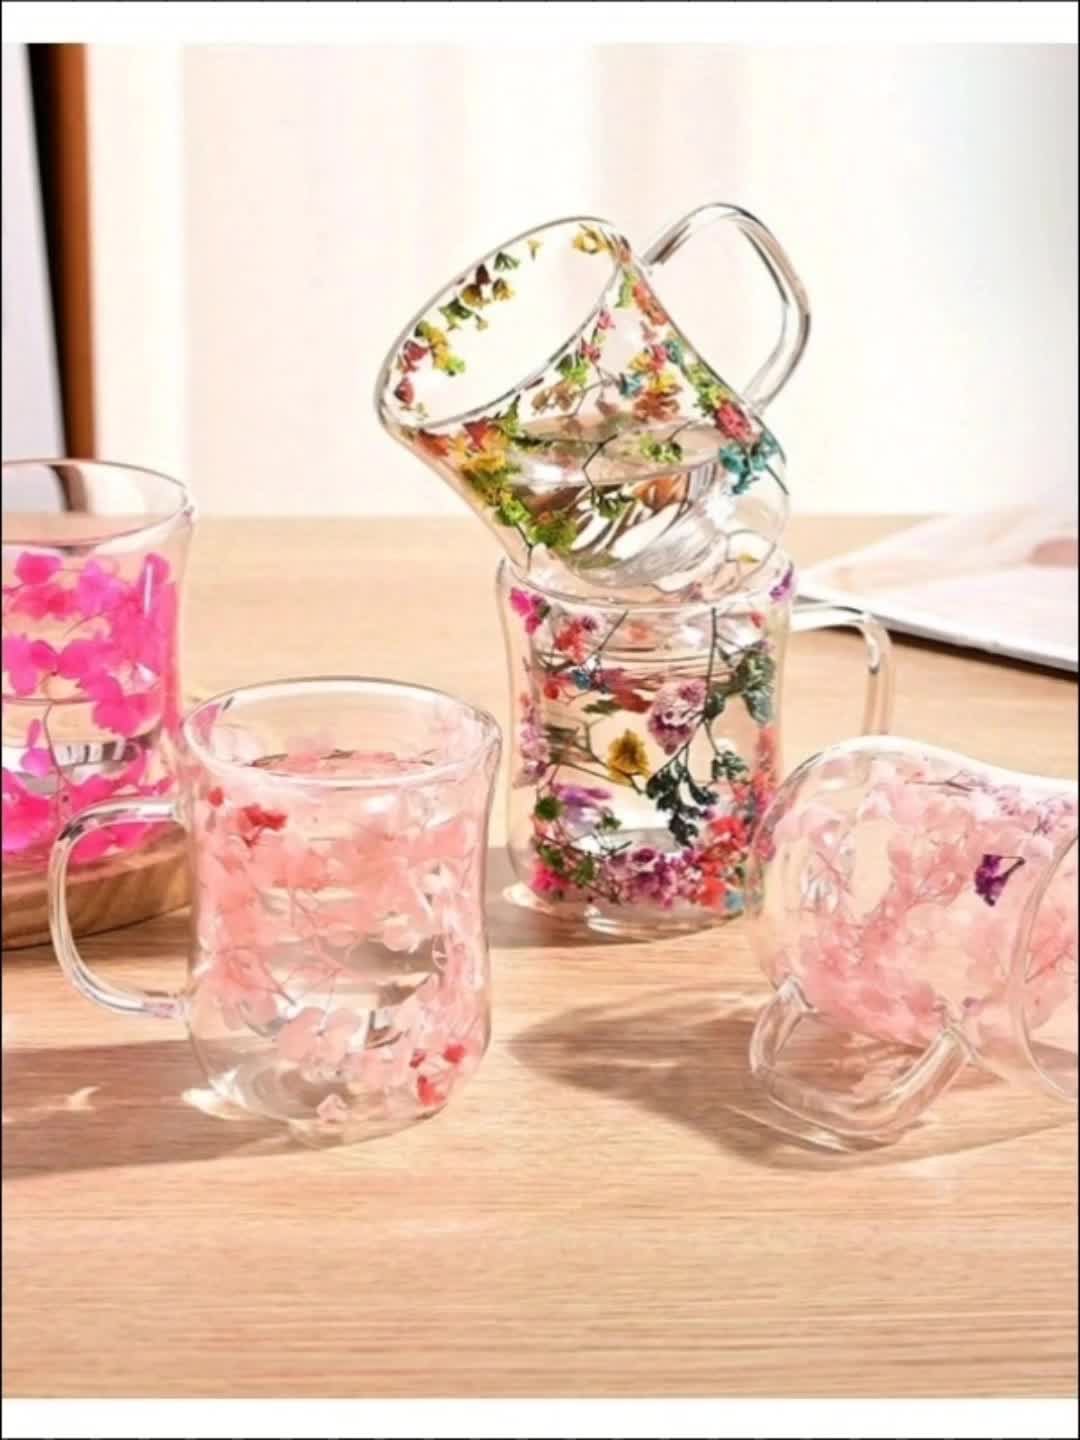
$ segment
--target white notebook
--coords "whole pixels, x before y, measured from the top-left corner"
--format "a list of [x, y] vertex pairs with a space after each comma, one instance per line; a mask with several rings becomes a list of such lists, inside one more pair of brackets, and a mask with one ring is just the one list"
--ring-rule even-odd
[[882, 541], [815, 566], [801, 576], [801, 596], [867, 608], [897, 631], [1026, 660], [1074, 672], [1078, 669], [1077, 542], [1076, 501], [1065, 495], [1031, 505], [921, 522]]

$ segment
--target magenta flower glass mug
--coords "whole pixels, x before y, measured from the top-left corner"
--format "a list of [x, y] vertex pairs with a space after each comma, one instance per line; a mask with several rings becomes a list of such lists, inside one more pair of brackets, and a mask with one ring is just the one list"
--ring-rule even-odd
[[[145, 470], [90, 461], [51, 460], [4, 463], [3, 616], [3, 849], [5, 870], [44, 872], [52, 842], [65, 822], [99, 800], [168, 794], [175, 782], [170, 749], [178, 724], [180, 686], [178, 659], [180, 592], [194, 516], [192, 501], [181, 483]], [[74, 858], [81, 863], [120, 853], [147, 840], [152, 826], [120, 821], [96, 830], [79, 845]]]
[[[66, 825], [53, 848], [49, 879], [50, 920], [56, 953], [67, 978], [83, 995], [112, 1010], [184, 1021], [209, 1082], [225, 1100], [292, 1126], [305, 1139], [351, 1140], [394, 1130], [438, 1112], [477, 1066], [489, 1041], [489, 972], [483, 900], [487, 825], [500, 745], [497, 726], [488, 715], [436, 691], [375, 680], [311, 679], [242, 688], [199, 705], [179, 728], [180, 787], [174, 798], [118, 800], [92, 807]], [[73, 943], [64, 903], [68, 856], [81, 837], [113, 824], [177, 821], [188, 833], [194, 897], [189, 979], [183, 993], [168, 995], [121, 987], [92, 972]]]
[[733, 206], [706, 206], [672, 226], [650, 250], [654, 267], [665, 263], [694, 231], [714, 220], [731, 220], [745, 233], [775, 280], [784, 304], [784, 332], [754, 383], [753, 397], [741, 396], [721, 379], [671, 319], [653, 289], [648, 266], [607, 221], [577, 218], [542, 225], [485, 254], [411, 319], [391, 349], [376, 383], [376, 411], [389, 434], [430, 465], [493, 528], [514, 564], [526, 571], [537, 553], [595, 587], [643, 583], [702, 564], [723, 533], [735, 500], [753, 488], [770, 495], [772, 542], [777, 542], [787, 513], [781, 448], [756, 413], [783, 385], [803, 352], [809, 322], [802, 287], [774, 236], [758, 220]]
[[504, 559], [496, 586], [507, 646], [514, 711], [509, 826], [511, 860], [518, 882], [515, 899], [609, 933], [658, 934], [698, 929], [738, 915], [744, 907], [749, 837], [779, 783], [782, 669], [790, 632], [854, 626], [866, 641], [868, 665], [864, 728], [872, 733], [887, 728], [891, 704], [891, 653], [887, 633], [867, 615], [828, 606], [793, 606], [796, 575], [788, 558], [781, 554], [743, 593], [642, 604], [589, 599], [538, 587]]
[[[757, 1021], [751, 1044], [751, 1067], [773, 1099], [786, 1109], [835, 1133], [886, 1137], [912, 1123], [969, 1062], [1075, 1103], [1077, 1092], [1077, 793], [1075, 784], [1019, 774], [906, 739], [848, 740], [805, 763], [780, 787], [753, 840], [749, 882], [750, 939], [776, 993]], [[860, 1076], [853, 1086], [826, 1087], [793, 1073], [784, 1053], [797, 1027], [812, 1015], [849, 1034], [908, 1047], [914, 1052], [908, 1069], [879, 1089]]]

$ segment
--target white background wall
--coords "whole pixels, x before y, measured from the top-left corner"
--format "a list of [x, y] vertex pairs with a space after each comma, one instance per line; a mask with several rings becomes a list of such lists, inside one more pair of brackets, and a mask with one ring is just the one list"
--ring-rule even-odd
[[[678, 213], [708, 199], [734, 200], [761, 215], [787, 246], [811, 293], [815, 326], [804, 365], [771, 413], [788, 451], [795, 503], [805, 510], [939, 511], [977, 509], [1073, 479], [1076, 447], [1076, 53], [1074, 47], [734, 48], [699, 45], [520, 50], [403, 47], [92, 49], [90, 71], [100, 452], [185, 472], [208, 513], [397, 513], [459, 509], [436, 478], [382, 435], [370, 405], [374, 373], [399, 327], [430, 293], [491, 244], [541, 219], [582, 211], [609, 216], [642, 244]], [[746, 377], [772, 340], [773, 296], [737, 238], [714, 232], [679, 254], [661, 291], [687, 331], [733, 384]]]

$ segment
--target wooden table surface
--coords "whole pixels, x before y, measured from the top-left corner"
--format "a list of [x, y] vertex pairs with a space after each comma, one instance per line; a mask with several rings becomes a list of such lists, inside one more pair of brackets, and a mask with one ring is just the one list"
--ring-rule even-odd
[[[745, 1075], [750, 1020], [764, 993], [738, 926], [667, 942], [559, 944], [541, 922], [502, 900], [508, 867], [495, 849], [491, 905], [497, 1035], [472, 1085], [434, 1122], [377, 1142], [322, 1153], [290, 1148], [275, 1129], [208, 1116], [191, 1103], [200, 1079], [183, 1033], [164, 1022], [126, 1020], [98, 1010], [66, 987], [47, 948], [4, 955], [4, 1392], [18, 1396], [1065, 1395], [1076, 1392], [1075, 1126], [1050, 1103], [973, 1076], [947, 1095], [926, 1123], [891, 1147], [840, 1155], [813, 1148], [769, 1122]], [[507, 711], [502, 646], [491, 592], [495, 545], [473, 521], [203, 520], [192, 561], [187, 609], [188, 687], [206, 691], [253, 680], [316, 673], [379, 674], [448, 688], [502, 716]], [[1027, 669], [901, 642], [895, 730], [1018, 768], [1076, 776], [1076, 683]], [[861, 658], [857, 639], [837, 632], [793, 641], [786, 680], [785, 757], [788, 765], [858, 725]], [[179, 914], [86, 942], [86, 956], [108, 973], [159, 986], [180, 983], [187, 925]], [[804, 564], [884, 533], [897, 522], [809, 517], [792, 525], [792, 549]], [[504, 838], [500, 805], [491, 842]]]

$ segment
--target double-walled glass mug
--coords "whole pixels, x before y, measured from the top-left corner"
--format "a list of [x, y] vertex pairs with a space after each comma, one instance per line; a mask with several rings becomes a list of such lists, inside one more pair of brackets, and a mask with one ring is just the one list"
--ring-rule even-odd
[[662, 264], [697, 230], [714, 220], [730, 220], [746, 235], [777, 285], [785, 313], [782, 333], [747, 397], [728, 386], [670, 317], [650, 284], [650, 269], [617, 230], [604, 220], [577, 218], [547, 223], [488, 252], [414, 316], [393, 345], [376, 383], [376, 409], [389, 434], [426, 462], [493, 528], [514, 564], [527, 571], [536, 555], [596, 587], [641, 584], [702, 565], [732, 522], [741, 496], [759, 490], [775, 543], [787, 516], [781, 448], [759, 418], [760, 409], [785, 384], [804, 348], [809, 318], [802, 286], [774, 236], [760, 221], [733, 206], [706, 206], [672, 226], [650, 250], [654, 267]]
[[[177, 729], [180, 688], [178, 657], [180, 591], [194, 517], [190, 495], [180, 482], [142, 469], [98, 462], [57, 459], [3, 463], [3, 852], [5, 872], [44, 873], [53, 840], [66, 822], [98, 800], [167, 794], [175, 782], [169, 747]], [[74, 859], [82, 864], [129, 850], [149, 837], [147, 825], [119, 823], [99, 828], [78, 847]]]
[[[751, 1067], [772, 1098], [788, 1111], [840, 1135], [886, 1137], [905, 1128], [971, 1063], [1075, 1103], [1077, 1092], [1077, 793], [1075, 784], [1012, 772], [911, 740], [852, 740], [825, 751], [796, 770], [781, 787], [754, 837], [749, 880], [750, 937], [764, 971], [777, 990], [752, 1033]], [[908, 1069], [881, 1087], [865, 1075], [844, 1086], [827, 1087], [792, 1071], [784, 1052], [799, 1024], [815, 1016], [841, 1031], [913, 1050]]]
[[[255, 1113], [289, 1123], [304, 1137], [351, 1140], [394, 1130], [438, 1112], [479, 1063], [489, 1039], [489, 984], [484, 892], [487, 823], [500, 745], [496, 723], [485, 713], [433, 690], [375, 680], [333, 678], [285, 681], [240, 689], [201, 704], [180, 725], [180, 790], [176, 799], [117, 801], [92, 807], [63, 828], [50, 864], [50, 917], [55, 951], [67, 977], [84, 995], [111, 1010], [185, 1021], [206, 1075], [220, 1096]], [[74, 946], [66, 915], [65, 880], [70, 852], [83, 836], [115, 824], [173, 820], [188, 833], [194, 897], [189, 980], [182, 994], [159, 994], [119, 986], [92, 972]]]
[[856, 628], [866, 641], [868, 665], [864, 728], [871, 733], [887, 729], [891, 704], [890, 646], [887, 634], [873, 619], [856, 611], [816, 605], [793, 607], [795, 569], [781, 552], [744, 592], [650, 604], [592, 600], [540, 588], [503, 559], [497, 576], [498, 597], [508, 651], [513, 717], [509, 834], [518, 900], [610, 933], [657, 934], [698, 929], [740, 914], [744, 906], [749, 836], [778, 785], [782, 671], [789, 633], [839, 626]]

